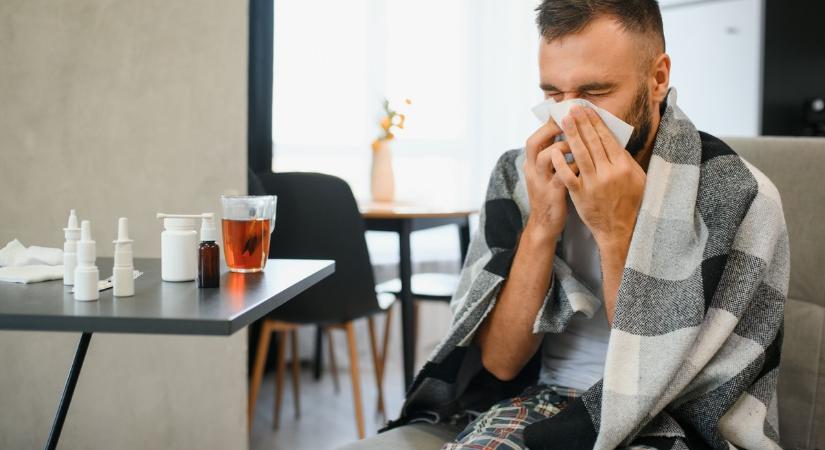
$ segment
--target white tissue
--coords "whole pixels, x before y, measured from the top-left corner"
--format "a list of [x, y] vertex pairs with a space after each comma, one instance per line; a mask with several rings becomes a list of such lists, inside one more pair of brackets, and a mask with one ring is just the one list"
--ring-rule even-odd
[[62, 265], [63, 261], [63, 252], [61, 249], [36, 246], [29, 246], [23, 254], [14, 264], [18, 266], [37, 265], [48, 265], [53, 266], [58, 265]]
[[634, 127], [628, 124], [615, 116], [608, 111], [595, 105], [587, 100], [581, 99], [571, 99], [560, 102], [556, 102], [553, 98], [550, 98], [533, 107], [532, 111], [537, 118], [544, 124], [552, 117], [555, 122], [560, 125], [562, 121], [569, 113], [571, 107], [576, 104], [590, 108], [597, 112], [608, 128], [613, 134], [620, 146], [625, 148], [632, 134]]
[[0, 267], [10, 266], [14, 266], [17, 259], [25, 252], [26, 248], [19, 240], [15, 239], [5, 245], [0, 251]]
[[63, 278], [63, 271], [64, 267], [61, 265], [29, 265], [25, 266], [13, 266], [0, 268], [0, 282], [10, 282], [27, 284], [37, 282], [61, 279]]
[[36, 246], [31, 246], [26, 248], [19, 240], [15, 239], [10, 242], [2, 249], [0, 249], [0, 267], [24, 266], [39, 265], [55, 266], [62, 265], [63, 261], [63, 252], [61, 249]]

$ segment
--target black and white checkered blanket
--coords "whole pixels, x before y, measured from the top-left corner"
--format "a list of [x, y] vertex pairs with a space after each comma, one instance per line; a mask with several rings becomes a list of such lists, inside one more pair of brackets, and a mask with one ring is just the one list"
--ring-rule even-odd
[[[770, 449], [779, 448], [776, 388], [789, 269], [789, 248], [780, 196], [769, 179], [714, 136], [699, 132], [675, 104], [675, 94], [670, 95], [658, 130], [641, 207], [618, 294], [603, 378], [558, 415], [527, 427], [525, 436], [530, 449], [608, 449], [646, 445], [658, 448]], [[497, 295], [510, 269], [518, 239], [530, 211], [523, 172], [524, 150], [505, 152], [492, 173], [478, 231], [473, 239], [452, 305], [454, 320], [449, 333], [414, 380], [400, 418], [389, 427], [416, 421], [447, 421], [469, 410], [481, 410], [535, 382], [538, 355], [513, 382], [499, 382], [482, 368], [479, 351], [473, 343], [475, 331], [495, 304]], [[551, 286], [533, 328], [535, 333], [561, 333], [572, 316], [599, 301], [581, 284], [563, 260], [557, 256]]]

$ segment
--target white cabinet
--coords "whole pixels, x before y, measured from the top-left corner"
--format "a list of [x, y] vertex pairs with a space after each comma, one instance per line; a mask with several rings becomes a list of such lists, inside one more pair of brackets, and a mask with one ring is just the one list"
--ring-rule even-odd
[[687, 3], [677, 1], [661, 2], [667, 50], [672, 59], [671, 86], [677, 87], [678, 103], [699, 129], [718, 136], [756, 136], [760, 134], [763, 15], [763, 0], [729, 0]]

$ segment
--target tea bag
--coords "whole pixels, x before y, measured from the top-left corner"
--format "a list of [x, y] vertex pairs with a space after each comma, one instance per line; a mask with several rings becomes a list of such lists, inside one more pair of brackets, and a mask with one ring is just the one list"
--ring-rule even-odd
[[259, 230], [258, 221], [252, 219], [247, 225], [246, 235], [243, 249], [242, 254], [246, 253], [251, 256], [255, 251], [260, 243], [260, 238], [259, 233], [255, 232]]

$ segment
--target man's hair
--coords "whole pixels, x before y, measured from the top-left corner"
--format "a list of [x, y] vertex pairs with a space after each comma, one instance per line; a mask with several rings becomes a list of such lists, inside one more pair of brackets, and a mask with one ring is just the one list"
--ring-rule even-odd
[[590, 22], [599, 17], [610, 17], [617, 21], [626, 31], [637, 34], [644, 35], [653, 40], [647, 42], [651, 53], [665, 52], [665, 41], [661, 14], [657, 0], [543, 0], [536, 10], [538, 14], [536, 21], [540, 32], [544, 39], [549, 42], [583, 30]]

